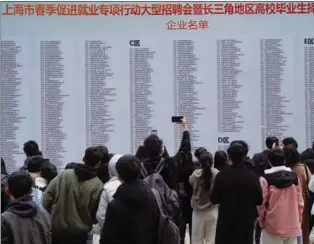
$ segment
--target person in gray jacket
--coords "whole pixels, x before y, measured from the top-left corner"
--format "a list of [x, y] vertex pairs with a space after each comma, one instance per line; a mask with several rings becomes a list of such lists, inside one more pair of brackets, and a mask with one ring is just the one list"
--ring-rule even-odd
[[43, 209], [38, 207], [32, 199], [31, 193], [33, 181], [30, 175], [25, 172], [14, 172], [8, 179], [8, 186], [7, 193], [10, 197], [12, 201], [7, 206], [5, 211], [1, 215], [1, 244], [51, 244], [51, 219], [49, 213]]

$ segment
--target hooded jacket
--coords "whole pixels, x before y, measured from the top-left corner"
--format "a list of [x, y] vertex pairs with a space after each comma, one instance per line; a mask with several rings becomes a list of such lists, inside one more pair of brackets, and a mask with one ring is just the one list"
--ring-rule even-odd
[[302, 214], [304, 205], [303, 201], [301, 185], [297, 176], [291, 169], [284, 166], [280, 166], [265, 170], [265, 176], [260, 178], [260, 180], [263, 192], [263, 203], [261, 207], [258, 207], [259, 215], [259, 222], [261, 227], [271, 236], [288, 237], [295, 237], [300, 236], [301, 232]]
[[49, 213], [43, 209], [38, 207], [37, 206], [30, 195], [28, 195], [21, 198], [11, 201], [8, 205], [5, 212], [1, 214], [1, 244], [51, 244], [51, 219]]
[[158, 240], [158, 223], [160, 215], [160, 211], [157, 202], [151, 189], [144, 181], [139, 180], [129, 183], [123, 183], [119, 187], [114, 195], [114, 199], [109, 203], [107, 210], [105, 222], [102, 231], [100, 242], [100, 244], [157, 244]]
[[51, 181], [43, 195], [43, 206], [52, 216], [52, 229], [53, 235], [59, 235], [61, 236], [65, 234], [69, 236], [74, 235], [80, 235], [87, 234], [91, 229], [93, 224], [96, 224], [96, 214], [100, 198], [103, 188], [103, 184], [97, 176], [97, 170], [85, 164], [79, 164], [73, 169], [69, 169], [62, 172]]
[[118, 160], [123, 155], [116, 154], [111, 158], [109, 162], [108, 169], [110, 180], [104, 185], [104, 189], [101, 195], [101, 199], [100, 200], [99, 205], [96, 216], [98, 222], [100, 226], [100, 228], [102, 228], [104, 223], [108, 204], [113, 200], [113, 196], [115, 193], [117, 189], [121, 184], [116, 175], [117, 175], [116, 168], [116, 164]]
[[211, 201], [210, 200], [210, 196], [216, 176], [219, 172], [218, 170], [212, 167], [211, 170], [212, 171], [211, 188], [208, 190], [204, 190], [203, 186], [204, 184], [204, 180], [203, 169], [199, 169], [195, 170], [191, 176], [190, 175], [189, 181], [193, 188], [193, 194], [191, 200], [191, 205], [194, 210], [202, 210], [209, 209], [212, 205]]

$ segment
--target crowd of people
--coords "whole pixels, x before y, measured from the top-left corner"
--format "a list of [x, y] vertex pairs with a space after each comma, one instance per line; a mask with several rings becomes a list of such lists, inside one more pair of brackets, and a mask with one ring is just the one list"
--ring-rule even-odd
[[185, 118], [180, 122], [183, 132], [180, 148], [174, 156], [170, 156], [161, 138], [154, 134], [148, 136], [135, 155], [127, 155], [112, 153], [103, 145], [87, 148], [81, 162], [70, 162], [61, 173], [42, 153], [36, 141], [29, 141], [24, 144], [25, 161], [23, 167], [9, 175], [4, 164], [11, 164], [1, 159], [1, 240], [2, 244], [151, 244], [184, 244], [188, 228], [190, 244], [301, 244], [314, 244], [313, 210], [314, 190], [314, 145], [299, 154], [297, 141], [291, 136], [280, 141], [276, 136], [267, 137], [264, 151], [256, 153], [251, 159], [248, 155], [249, 147], [245, 140], [232, 141], [227, 151], [217, 151], [214, 155], [205, 148], [201, 147], [192, 152], [190, 136]]

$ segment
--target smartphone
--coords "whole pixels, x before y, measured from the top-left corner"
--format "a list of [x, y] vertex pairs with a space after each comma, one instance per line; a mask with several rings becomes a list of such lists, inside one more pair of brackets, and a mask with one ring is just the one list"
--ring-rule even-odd
[[181, 121], [182, 118], [183, 120], [183, 116], [172, 116], [172, 120], [171, 118], [172, 123], [180, 123]]
[[156, 130], [151, 130], [151, 135], [158, 135], [158, 131]]

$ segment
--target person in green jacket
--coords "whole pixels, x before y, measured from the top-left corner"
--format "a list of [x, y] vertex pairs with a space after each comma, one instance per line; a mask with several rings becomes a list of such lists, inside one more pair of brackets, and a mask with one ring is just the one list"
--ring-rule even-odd
[[42, 202], [43, 206], [52, 215], [52, 244], [85, 244], [88, 238], [88, 234], [91, 230], [93, 225], [97, 223], [96, 214], [103, 188], [103, 183], [97, 176], [97, 170], [100, 166], [102, 162], [98, 147], [90, 147], [85, 152], [85, 164], [79, 164], [73, 169], [68, 169], [60, 173], [57, 177], [52, 180], [44, 193]]

